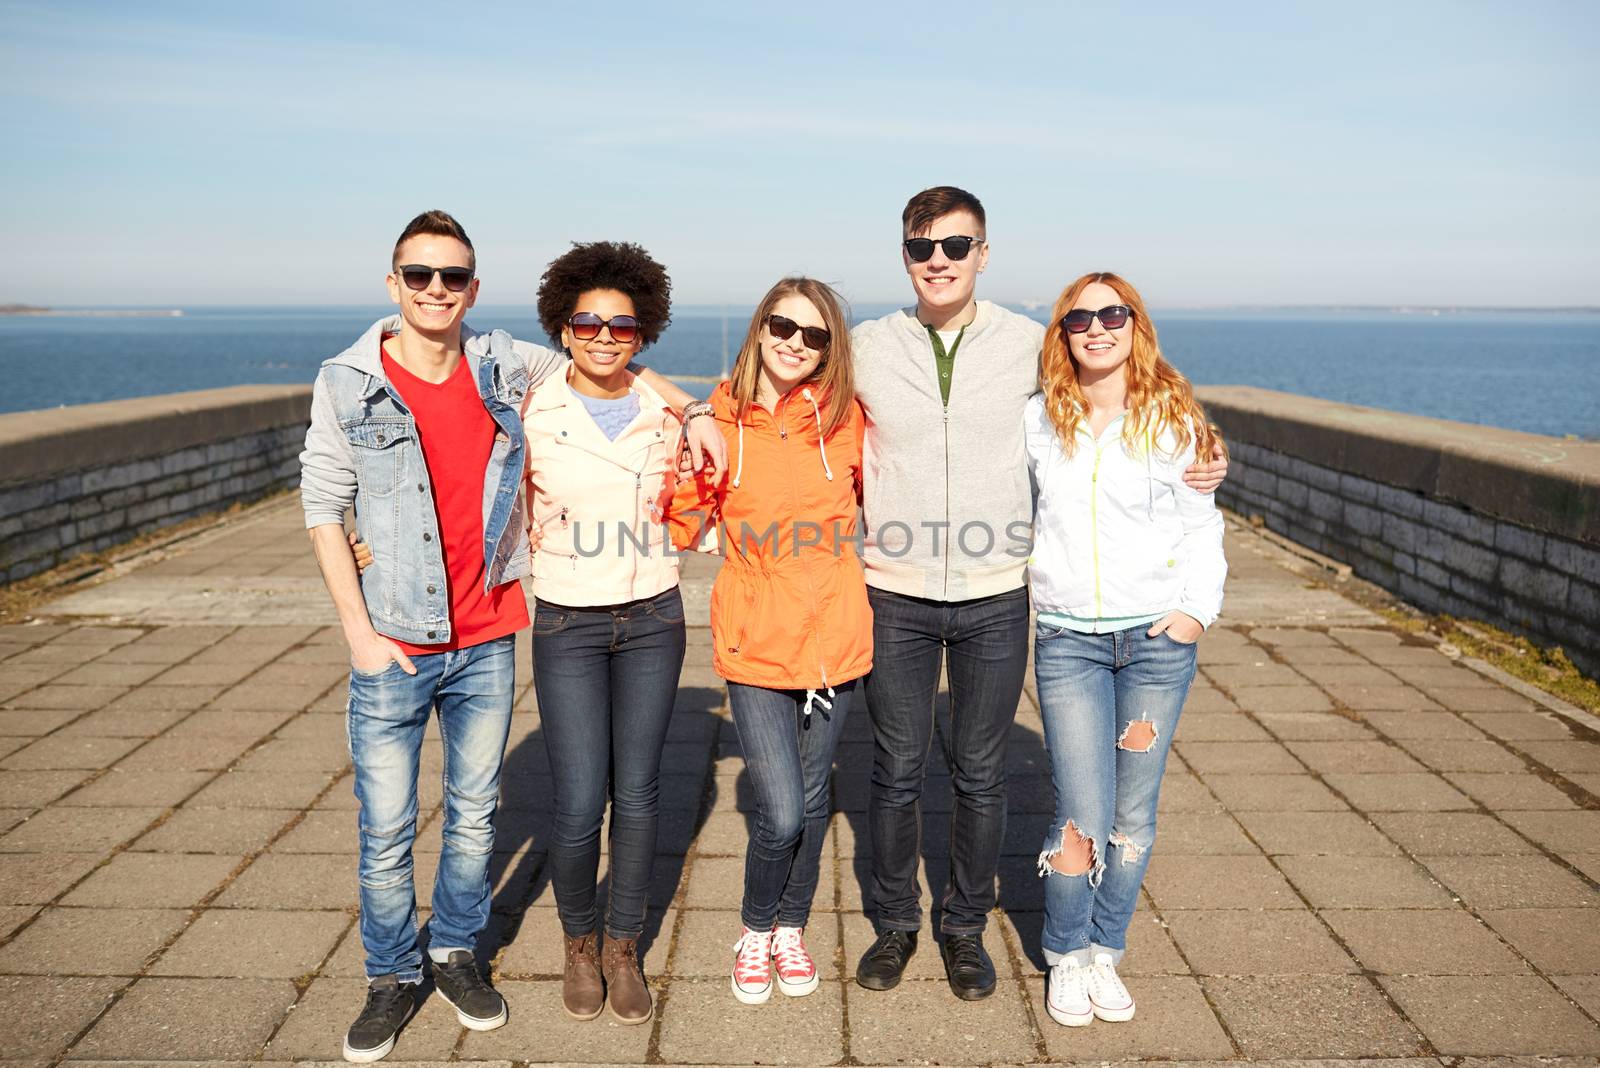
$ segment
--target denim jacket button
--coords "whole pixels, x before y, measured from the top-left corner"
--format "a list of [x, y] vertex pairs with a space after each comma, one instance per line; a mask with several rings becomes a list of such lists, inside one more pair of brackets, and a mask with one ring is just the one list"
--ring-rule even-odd
[[425, 542], [431, 542], [432, 538], [431, 533], [424, 532], [422, 536]]
[[376, 437], [377, 443], [381, 445], [386, 442], [386, 436], [380, 432]]
[[431, 630], [426, 632], [426, 636], [431, 639], [436, 637], [436, 632]]
[[427, 586], [427, 593], [432, 594], [436, 594], [436, 586], [432, 584]]
[[417, 487], [419, 491], [425, 493], [427, 488], [425, 484], [419, 483]]

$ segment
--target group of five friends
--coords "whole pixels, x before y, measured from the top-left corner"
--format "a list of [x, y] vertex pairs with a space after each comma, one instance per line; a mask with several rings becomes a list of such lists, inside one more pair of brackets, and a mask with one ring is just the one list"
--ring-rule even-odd
[[[435, 987], [469, 1029], [497, 1028], [508, 1012], [474, 955], [490, 909], [489, 863], [514, 691], [513, 635], [531, 622], [534, 684], [553, 785], [548, 864], [564, 940], [562, 1003], [570, 1017], [644, 1023], [654, 1012], [638, 953], [656, 848], [661, 762], [687, 642], [677, 551], [715, 549], [724, 557], [710, 601], [714, 669], [723, 679], [756, 803], [729, 985], [741, 1003], [812, 992], [819, 973], [804, 944], [829, 816], [831, 769], [845, 722], [864, 701], [874, 738], [869, 817], [875, 940], [858, 962], [856, 982], [873, 991], [895, 987], [916, 949], [920, 926], [921, 798], [942, 672], [950, 690], [948, 757], [953, 793], [949, 876], [939, 900], [941, 953], [952, 992], [969, 1001], [992, 993], [996, 973], [983, 945], [1005, 827], [1007, 740], [1025, 682], [1032, 595], [1038, 689], [1056, 811], [1038, 860], [1045, 887], [1046, 1011], [1066, 1026], [1132, 1018], [1135, 1004], [1116, 972], [1155, 833], [1156, 798], [1174, 728], [1195, 669], [1195, 642], [1221, 609], [1223, 524], [1210, 496], [1227, 465], [1186, 380], [1164, 361], [1140, 295], [1118, 275], [1087, 274], [1064, 288], [1047, 326], [974, 296], [989, 255], [984, 208], [972, 194], [946, 185], [917, 193], [902, 213], [902, 257], [916, 305], [854, 327], [834, 290], [810, 278], [781, 279], [757, 305], [730, 376], [703, 402], [630, 362], [670, 321], [667, 271], [636, 244], [581, 243], [549, 265], [538, 290], [539, 321], [561, 352], [464, 326], [479, 287], [471, 241], [453, 217], [432, 211], [413, 219], [395, 246], [387, 287], [400, 310], [320, 370], [302, 464], [305, 522], [352, 653], [348, 726], [360, 816], [360, 926], [370, 990], [343, 1043], [347, 1060], [381, 1059], [414, 1008], [424, 969], [411, 862], [423, 731], [436, 712], [443, 746], [443, 838], [426, 950]], [[603, 916], [596, 898], [606, 804], [611, 830]], [[352, 555], [343, 520], [354, 505], [360, 540]], [[535, 600], [531, 620], [519, 579], [529, 577]]]

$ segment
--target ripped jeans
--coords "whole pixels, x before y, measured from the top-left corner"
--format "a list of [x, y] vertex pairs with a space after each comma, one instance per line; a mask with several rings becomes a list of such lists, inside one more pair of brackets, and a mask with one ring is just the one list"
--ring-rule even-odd
[[1162, 635], [1147, 637], [1148, 624], [1108, 634], [1084, 634], [1041, 623], [1036, 627], [1035, 672], [1055, 795], [1055, 817], [1039, 857], [1039, 872], [1046, 881], [1042, 948], [1051, 965], [1070, 955], [1085, 965], [1102, 951], [1119, 963], [1126, 946], [1126, 936], [1155, 839], [1158, 794], [1175, 727], [1196, 669], [1196, 647]]

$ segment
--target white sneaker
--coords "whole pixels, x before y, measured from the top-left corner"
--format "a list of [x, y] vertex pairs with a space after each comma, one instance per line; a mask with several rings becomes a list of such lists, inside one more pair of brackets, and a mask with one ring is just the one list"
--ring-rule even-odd
[[1046, 1009], [1050, 1016], [1061, 1025], [1071, 1027], [1086, 1026], [1092, 1022], [1094, 1016], [1088, 992], [1088, 969], [1070, 958], [1064, 958], [1050, 969], [1047, 985]]
[[1118, 975], [1112, 957], [1108, 954], [1100, 953], [1095, 956], [1094, 963], [1086, 969], [1088, 994], [1094, 1016], [1109, 1022], [1126, 1022], [1135, 1016], [1135, 1002]]
[[778, 926], [772, 936], [771, 950], [778, 989], [787, 996], [803, 996], [812, 993], [820, 983], [815, 963], [804, 945], [802, 928]]
[[736, 954], [731, 979], [731, 988], [737, 1000], [745, 1004], [763, 1004], [769, 999], [773, 984], [772, 975], [771, 932], [759, 932], [744, 928], [740, 940], [732, 946]]

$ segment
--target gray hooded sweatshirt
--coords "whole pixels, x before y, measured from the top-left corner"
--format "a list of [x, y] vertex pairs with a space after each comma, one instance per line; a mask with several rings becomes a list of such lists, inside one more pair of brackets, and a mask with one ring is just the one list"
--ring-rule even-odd
[[1027, 400], [1037, 390], [1038, 362], [1044, 336], [1043, 325], [988, 301], [978, 301], [974, 321], [967, 326], [955, 358], [948, 409], [942, 401], [930, 338], [911, 307], [859, 325], [852, 331], [857, 393], [866, 413], [864, 461], [864, 561], [868, 585], [894, 593], [949, 602], [992, 596], [1023, 587], [1031, 542], [1032, 497], [1024, 445], [1024, 412]]

